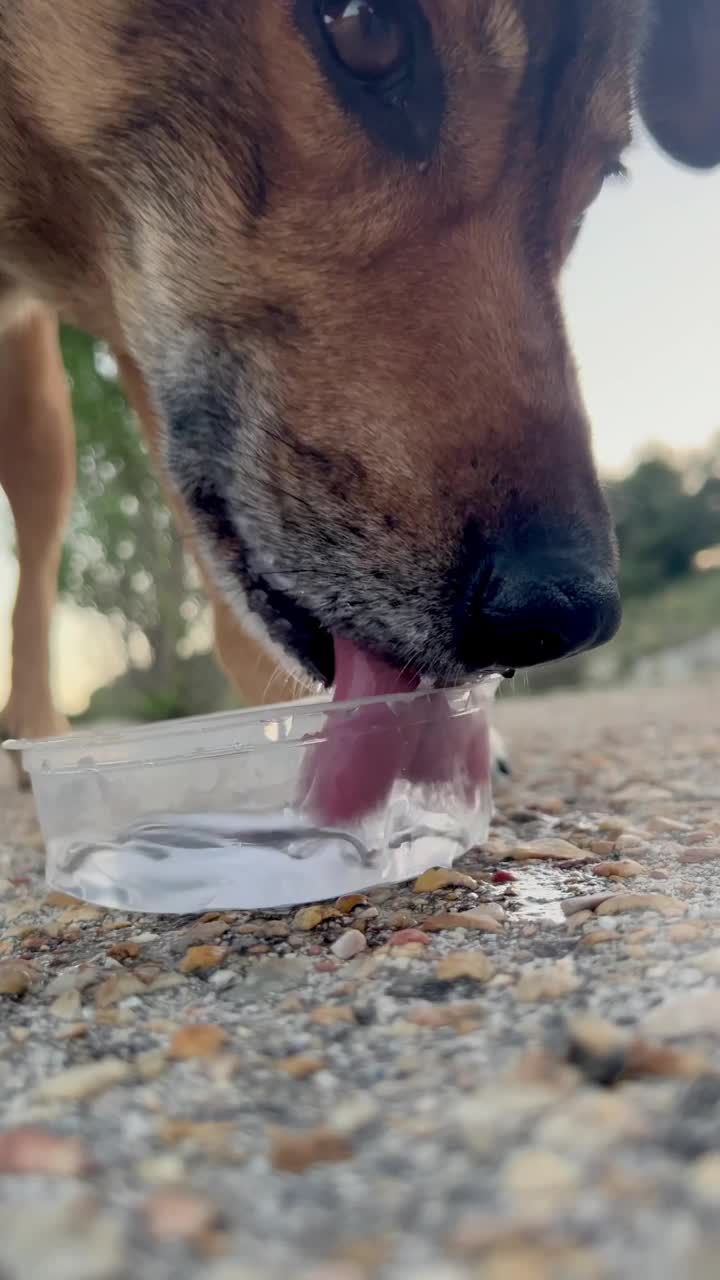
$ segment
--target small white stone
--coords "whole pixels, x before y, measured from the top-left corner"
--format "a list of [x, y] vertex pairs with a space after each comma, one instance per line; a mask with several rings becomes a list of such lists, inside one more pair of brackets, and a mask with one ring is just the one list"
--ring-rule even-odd
[[219, 969], [210, 975], [209, 980], [209, 984], [220, 990], [227, 988], [236, 980], [237, 975], [233, 970], [225, 969]]
[[332, 953], [341, 960], [346, 960], [350, 959], [366, 949], [367, 945], [366, 939], [363, 933], [355, 929], [348, 929], [338, 937], [331, 947]]

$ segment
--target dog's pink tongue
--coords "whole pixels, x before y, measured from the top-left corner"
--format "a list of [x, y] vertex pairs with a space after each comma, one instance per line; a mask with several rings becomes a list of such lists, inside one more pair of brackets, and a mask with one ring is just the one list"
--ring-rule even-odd
[[[376, 702], [361, 706], [348, 715], [328, 715], [323, 739], [309, 749], [301, 783], [302, 805], [318, 820], [329, 825], [349, 824], [382, 807], [400, 776], [415, 784], [430, 785], [454, 781], [462, 787], [466, 801], [472, 804], [478, 788], [488, 781], [489, 767], [486, 727], [473, 716], [453, 718], [445, 696], [439, 692], [411, 702]], [[335, 702], [348, 702], [414, 692], [419, 686], [418, 674], [399, 670], [357, 648], [351, 641], [335, 639]]]
[[[400, 710], [382, 702], [359, 708], [348, 717], [329, 715], [323, 740], [310, 750], [303, 778], [305, 805], [318, 819], [328, 824], [352, 822], [381, 806], [415, 747], [419, 730]], [[419, 682], [417, 675], [400, 671], [359, 649], [347, 639], [335, 638], [335, 702], [356, 701], [371, 697], [414, 692]]]
[[413, 692], [418, 687], [419, 677], [412, 673], [394, 668], [384, 661], [365, 652], [346, 639], [336, 638], [334, 642], [335, 658], [335, 701], [354, 701], [369, 697]]

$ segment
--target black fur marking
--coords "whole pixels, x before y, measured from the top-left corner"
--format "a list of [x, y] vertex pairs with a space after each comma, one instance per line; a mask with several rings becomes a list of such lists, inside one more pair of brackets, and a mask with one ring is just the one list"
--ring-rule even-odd
[[189, 504], [206, 533], [218, 546], [227, 568], [242, 588], [250, 607], [263, 621], [271, 638], [295, 656], [305, 670], [329, 687], [334, 680], [334, 646], [329, 632], [317, 622], [312, 613], [285, 592], [271, 585], [263, 574], [252, 570], [250, 554], [244, 544], [230, 515], [228, 504], [218, 492], [197, 485], [187, 496]]
[[284, 423], [278, 431], [278, 439], [300, 462], [303, 471], [308, 477], [317, 479], [327, 493], [339, 501], [347, 503], [353, 493], [367, 481], [367, 469], [360, 459], [341, 449], [328, 450], [319, 448], [304, 441]]
[[186, 377], [179, 383], [171, 376], [161, 376], [159, 396], [167, 431], [169, 468], [201, 530], [215, 549], [218, 563], [242, 590], [250, 609], [261, 618], [271, 638], [296, 657], [306, 671], [329, 686], [334, 678], [334, 649], [331, 636], [310, 611], [284, 591], [274, 586], [255, 562], [257, 558], [233, 518], [231, 504], [225, 494], [234, 470], [234, 437], [242, 435], [243, 399], [248, 379], [245, 359], [205, 340], [186, 362]]

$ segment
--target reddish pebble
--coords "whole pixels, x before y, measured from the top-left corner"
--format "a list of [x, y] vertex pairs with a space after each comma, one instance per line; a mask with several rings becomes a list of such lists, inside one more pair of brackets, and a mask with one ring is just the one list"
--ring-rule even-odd
[[335, 961], [329, 960], [324, 960], [317, 963], [314, 967], [317, 972], [326, 973], [335, 972], [339, 966]]
[[407, 928], [398, 931], [392, 934], [389, 939], [390, 946], [400, 946], [412, 943], [420, 943], [428, 945], [431, 940], [426, 933], [418, 929], [412, 928]]
[[45, 935], [32, 935], [24, 938], [22, 945], [24, 950], [34, 951], [49, 947], [49, 938]]
[[511, 870], [497, 870], [492, 877], [492, 883], [497, 884], [503, 884], [512, 882], [517, 880], [517, 876]]
[[316, 944], [315, 944], [307, 948], [307, 954], [314, 956], [323, 955], [323, 948]]

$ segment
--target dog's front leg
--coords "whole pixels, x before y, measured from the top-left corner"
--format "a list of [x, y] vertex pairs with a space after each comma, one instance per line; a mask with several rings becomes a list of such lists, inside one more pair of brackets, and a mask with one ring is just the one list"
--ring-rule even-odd
[[12, 627], [12, 681], [9, 701], [0, 718], [0, 736], [41, 738], [67, 732], [67, 723], [55, 708], [51, 692], [49, 643], [51, 620], [57, 596], [57, 580], [64, 527], [69, 513], [75, 481], [75, 442], [70, 396], [59, 347], [57, 317], [45, 308], [35, 307], [22, 313], [0, 337], [0, 485], [7, 495], [14, 519], [20, 574]]

